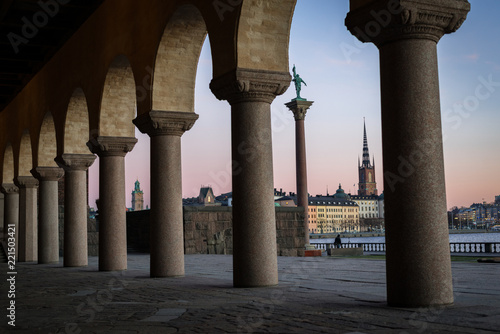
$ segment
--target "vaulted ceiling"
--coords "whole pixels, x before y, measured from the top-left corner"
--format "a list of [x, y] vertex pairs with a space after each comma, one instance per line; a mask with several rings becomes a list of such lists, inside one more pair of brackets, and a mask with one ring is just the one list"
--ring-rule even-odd
[[79, 28], [105, 0], [1, 0], [0, 5], [0, 113], [8, 104], [23, 88], [31, 79], [57, 51]]

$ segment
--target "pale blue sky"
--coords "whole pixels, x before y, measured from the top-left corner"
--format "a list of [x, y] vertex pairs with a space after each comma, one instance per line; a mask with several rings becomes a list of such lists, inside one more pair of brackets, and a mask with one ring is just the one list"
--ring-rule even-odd
[[[290, 70], [294, 63], [308, 86], [302, 89], [303, 97], [315, 101], [306, 118], [306, 133], [309, 191], [312, 195], [326, 193], [326, 186], [332, 194], [341, 182], [347, 192], [357, 192], [357, 161], [362, 152], [363, 117], [365, 116], [370, 153], [375, 156], [378, 190], [383, 191], [378, 50], [373, 44], [361, 44], [345, 28], [344, 21], [348, 8], [348, 0], [298, 0], [292, 25], [290, 45]], [[484, 200], [492, 202], [495, 195], [500, 195], [500, 183], [498, 143], [500, 138], [500, 24], [497, 17], [500, 10], [500, 0], [470, 0], [472, 9], [465, 23], [456, 33], [444, 36], [438, 45], [439, 66], [448, 206], [465, 206]], [[230, 108], [227, 102], [217, 100], [208, 88], [211, 77], [211, 57], [207, 39], [201, 55], [198, 71], [195, 108], [200, 118], [192, 129], [183, 136], [183, 197], [197, 196], [201, 185], [212, 185], [216, 194], [231, 191], [230, 172]], [[294, 98], [293, 86], [272, 104], [274, 168], [275, 187], [288, 191], [295, 191], [295, 157], [293, 116], [283, 104]], [[130, 195], [135, 181], [138, 177], [145, 192], [145, 202], [149, 205], [149, 138], [137, 132], [139, 142], [134, 151], [127, 155], [126, 175], [127, 206], [130, 206]], [[476, 88], [484, 81], [493, 83], [488, 90], [479, 90], [481, 99], [476, 98]], [[90, 205], [95, 202], [97, 184], [91, 183]], [[95, 163], [91, 170], [92, 177], [97, 174]]]

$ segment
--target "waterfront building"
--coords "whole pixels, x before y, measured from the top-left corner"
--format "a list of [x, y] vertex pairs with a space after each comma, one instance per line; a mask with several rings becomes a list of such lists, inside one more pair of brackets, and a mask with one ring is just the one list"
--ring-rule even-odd
[[359, 173], [358, 195], [363, 196], [377, 195], [378, 189], [377, 191], [375, 176], [375, 162], [373, 157], [373, 163], [370, 162], [370, 158], [367, 138], [366, 129], [366, 125], [364, 122], [363, 147], [363, 158], [361, 164], [358, 157], [358, 175]]
[[351, 200], [357, 203], [359, 207], [359, 211], [360, 219], [367, 218], [380, 218], [379, 209], [379, 196], [375, 195], [350, 195]]
[[379, 196], [378, 200], [378, 204], [379, 218], [383, 219], [385, 218], [385, 214], [384, 197], [384, 193], [383, 193]]
[[143, 210], [144, 202], [143, 196], [143, 192], [140, 188], [140, 183], [137, 179], [135, 183], [134, 189], [132, 192], [132, 204], [131, 211], [139, 211]]
[[500, 223], [500, 204], [496, 202], [490, 203], [473, 203], [470, 207], [454, 208], [448, 212], [448, 223], [450, 229], [488, 229], [496, 224]]
[[359, 209], [357, 203], [350, 199], [349, 195], [345, 193], [340, 184], [339, 188], [333, 196], [324, 196], [318, 195], [315, 197], [309, 197], [309, 208], [308, 212], [309, 226], [309, 233], [328, 233], [351, 232], [360, 232]]

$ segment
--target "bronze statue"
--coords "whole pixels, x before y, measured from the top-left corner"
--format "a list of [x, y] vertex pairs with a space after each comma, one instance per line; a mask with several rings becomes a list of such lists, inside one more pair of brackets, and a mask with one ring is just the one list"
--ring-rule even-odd
[[293, 78], [292, 80], [295, 84], [296, 93], [297, 95], [296, 100], [305, 100], [307, 99], [301, 98], [300, 94], [301, 90], [301, 84], [303, 83], [307, 86], [306, 82], [300, 77], [300, 75], [296, 73], [296, 68], [294, 64], [293, 69]]

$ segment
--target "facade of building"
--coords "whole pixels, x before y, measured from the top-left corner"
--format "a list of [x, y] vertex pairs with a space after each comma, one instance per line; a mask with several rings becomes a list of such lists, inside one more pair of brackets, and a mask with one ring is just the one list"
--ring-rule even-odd
[[358, 195], [362, 196], [377, 195], [378, 189], [377, 191], [375, 176], [375, 163], [373, 158], [373, 163], [370, 162], [370, 159], [368, 146], [366, 130], [366, 125], [364, 125], [363, 150], [363, 155], [362, 164], [358, 161], [359, 182]]
[[359, 211], [360, 219], [367, 218], [380, 218], [379, 203], [379, 196], [375, 195], [350, 195], [351, 200], [357, 203], [359, 207]]
[[384, 193], [383, 193], [379, 196], [378, 200], [378, 204], [379, 218], [383, 219], [385, 218], [385, 214], [384, 197]]
[[344, 193], [344, 191], [339, 184], [339, 188], [334, 196], [323, 196], [309, 197], [308, 220], [309, 218], [309, 232], [313, 234], [320, 233], [360, 232], [359, 207], [355, 202], [351, 200], [349, 195]]
[[144, 209], [144, 200], [143, 196], [144, 196], [143, 192], [140, 188], [140, 183], [137, 179], [135, 183], [134, 189], [132, 192], [132, 204], [131, 211], [139, 211]]
[[455, 208], [448, 212], [448, 221], [450, 229], [487, 229], [500, 223], [500, 203], [495, 202], [493, 203], [474, 203], [469, 207]]

